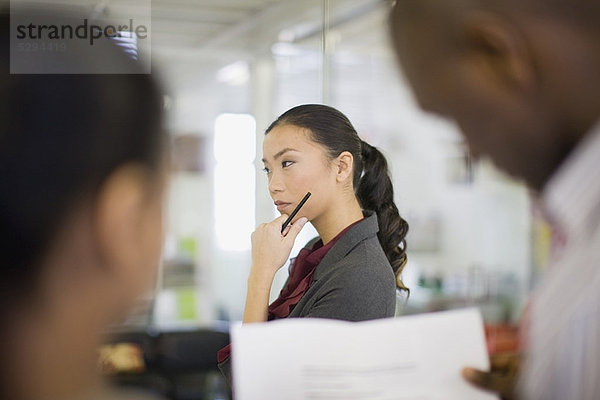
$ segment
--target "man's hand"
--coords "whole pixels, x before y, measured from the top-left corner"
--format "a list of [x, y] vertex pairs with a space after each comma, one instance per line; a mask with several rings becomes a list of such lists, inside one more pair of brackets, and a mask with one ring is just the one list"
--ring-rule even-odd
[[501, 396], [502, 400], [517, 400], [515, 389], [521, 359], [521, 355], [516, 353], [503, 353], [490, 356], [491, 371], [487, 372], [471, 368], [464, 368], [462, 372], [463, 377], [469, 382], [475, 386], [481, 389], [497, 393]]

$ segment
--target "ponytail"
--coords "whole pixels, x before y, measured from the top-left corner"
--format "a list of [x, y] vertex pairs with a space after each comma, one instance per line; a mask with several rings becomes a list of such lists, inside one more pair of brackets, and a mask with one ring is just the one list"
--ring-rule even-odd
[[405, 237], [408, 231], [408, 224], [400, 215], [394, 200], [393, 188], [386, 159], [379, 150], [365, 142], [361, 140], [361, 151], [363, 170], [355, 189], [357, 197], [363, 209], [375, 211], [377, 215], [379, 226], [378, 239], [394, 271], [398, 288], [409, 291], [402, 281], [401, 276], [402, 271], [407, 262], [406, 245]]

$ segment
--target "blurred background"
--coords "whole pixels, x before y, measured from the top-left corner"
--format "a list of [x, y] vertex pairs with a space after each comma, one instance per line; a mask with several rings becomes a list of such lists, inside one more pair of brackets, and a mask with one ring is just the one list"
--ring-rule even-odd
[[[421, 113], [400, 73], [389, 42], [387, 20], [392, 1], [374, 0], [80, 0], [58, 2], [82, 9], [91, 17], [149, 19], [152, 47], [138, 50], [139, 56], [150, 59], [164, 86], [168, 129], [172, 142], [172, 177], [169, 193], [163, 263], [156, 290], [145, 299], [120, 329], [151, 329], [155, 332], [192, 329], [227, 329], [227, 323], [241, 320], [250, 260], [250, 235], [256, 225], [271, 220], [278, 214], [268, 194], [266, 177], [262, 171], [262, 142], [265, 128], [282, 112], [300, 103], [327, 103], [347, 114], [363, 139], [382, 149], [391, 164], [397, 206], [411, 227], [407, 239], [409, 259], [403, 278], [411, 290], [410, 298], [398, 298], [398, 315], [475, 305], [481, 309], [488, 327], [512, 327], [522, 313], [525, 298], [544, 264], [550, 238], [548, 229], [537, 217], [525, 186], [497, 171], [487, 159], [473, 160], [454, 123]], [[287, 275], [286, 266], [278, 274], [271, 296], [276, 297]], [[295, 252], [316, 233], [309, 225], [297, 241]], [[490, 346], [501, 350], [500, 340]]]
[[[164, 85], [168, 132], [172, 140], [172, 179], [169, 192], [163, 265], [157, 289], [141, 307], [152, 307], [133, 315], [128, 324], [150, 324], [157, 327], [202, 326], [241, 319], [250, 257], [250, 235], [256, 225], [273, 219], [278, 214], [268, 194], [266, 177], [262, 169], [262, 142], [265, 128], [282, 112], [301, 103], [327, 103], [348, 115], [363, 139], [382, 149], [390, 161], [397, 205], [411, 226], [407, 240], [409, 261], [403, 278], [411, 289], [410, 300], [399, 299], [398, 314], [450, 307], [462, 300], [473, 303], [490, 302], [484, 312], [490, 320], [507, 322], [518, 318], [525, 297], [543, 260], [544, 230], [537, 225], [526, 187], [497, 171], [488, 160], [471, 160], [468, 149], [453, 123], [421, 112], [402, 78], [389, 42], [387, 20], [391, 4], [389, 0], [55, 0], [47, 2], [77, 8], [89, 17], [148, 23], [151, 47], [137, 49], [138, 56], [149, 60]], [[298, 240], [296, 250], [317, 233], [309, 226]], [[271, 295], [276, 296], [288, 273], [285, 267], [280, 272]]]
[[[383, 149], [391, 164], [397, 205], [411, 226], [408, 238], [409, 263], [403, 277], [412, 290], [409, 302], [399, 301], [399, 314], [451, 307], [467, 302], [480, 304], [489, 322], [509, 322], [518, 318], [535, 269], [532, 207], [525, 187], [498, 172], [487, 160], [471, 160], [465, 143], [452, 123], [420, 112], [399, 72], [388, 38], [387, 17], [392, 2], [379, 0], [179, 0], [152, 2], [152, 61], [167, 86], [168, 128], [173, 140], [173, 176], [170, 192], [167, 233], [162, 280], [156, 293], [151, 322], [157, 326], [210, 324], [241, 319], [250, 257], [250, 235], [256, 225], [278, 216], [270, 198], [261, 164], [263, 131], [282, 112], [300, 103], [327, 103], [345, 112], [365, 140]], [[130, 13], [126, 0], [107, 4], [105, 13]], [[276, 296], [288, 272], [282, 267], [271, 296]], [[316, 234], [313, 229], [305, 229], [296, 249]]]

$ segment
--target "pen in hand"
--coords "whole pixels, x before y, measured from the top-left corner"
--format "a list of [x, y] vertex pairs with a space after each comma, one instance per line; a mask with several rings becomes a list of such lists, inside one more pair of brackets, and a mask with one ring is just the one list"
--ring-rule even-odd
[[308, 192], [307, 193], [290, 215], [285, 221], [282, 226], [281, 230], [281, 234], [282, 233], [295, 216], [311, 195], [311, 194], [312, 193]]

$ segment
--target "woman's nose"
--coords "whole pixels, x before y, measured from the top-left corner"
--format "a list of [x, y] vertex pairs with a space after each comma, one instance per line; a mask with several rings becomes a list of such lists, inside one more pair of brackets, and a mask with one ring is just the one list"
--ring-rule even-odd
[[270, 193], [274, 193], [283, 191], [284, 187], [283, 182], [280, 176], [280, 175], [275, 172], [272, 172], [270, 177], [269, 179], [268, 186]]

